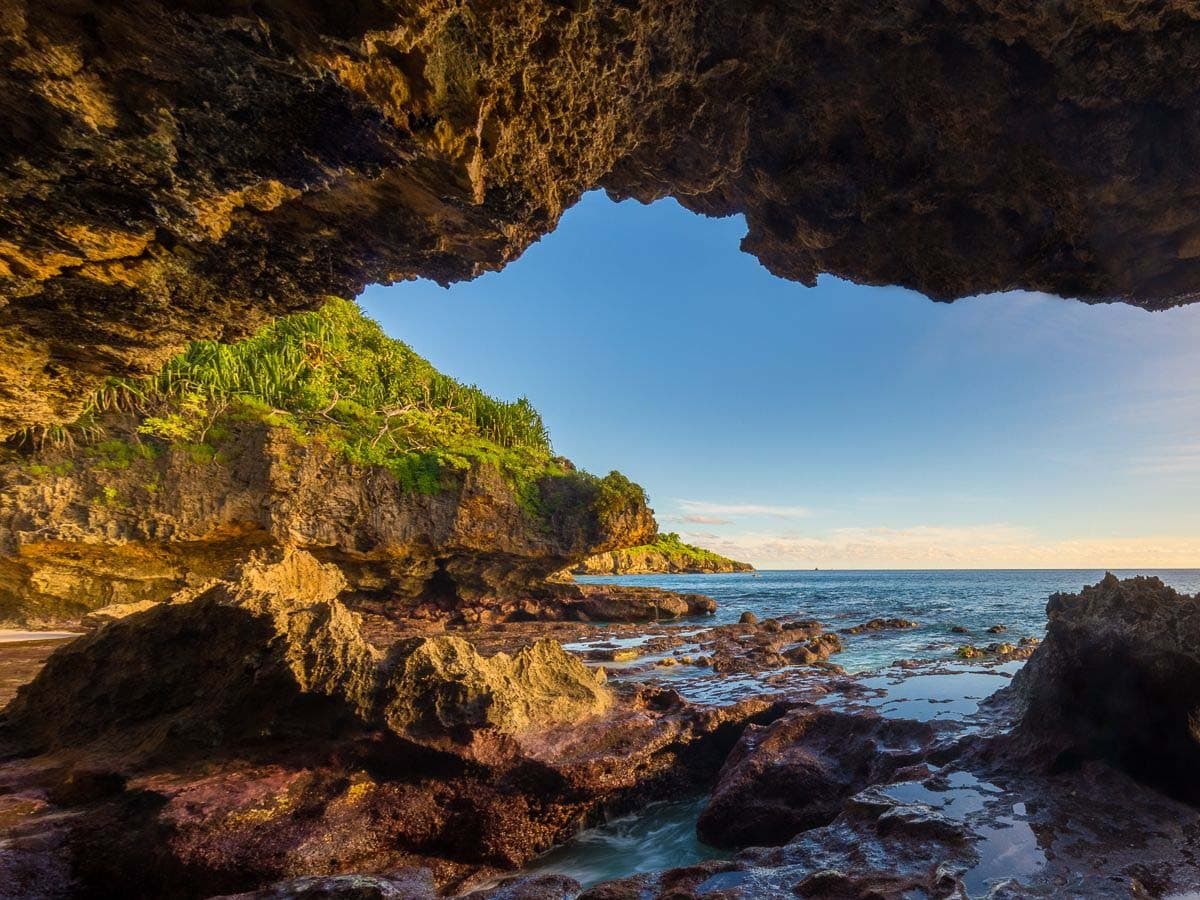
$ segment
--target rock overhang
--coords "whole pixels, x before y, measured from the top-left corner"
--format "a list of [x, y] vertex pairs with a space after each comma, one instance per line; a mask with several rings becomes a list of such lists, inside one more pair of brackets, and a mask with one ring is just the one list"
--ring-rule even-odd
[[256, 4], [145, 0], [122, 4], [0, 2], [0, 69], [8, 128], [0, 139], [0, 347], [0, 430], [73, 418], [89, 388], [105, 375], [150, 371], [190, 338], [238, 336], [264, 320], [378, 283], [426, 276], [446, 284], [502, 267], [555, 225], [564, 209], [592, 187], [646, 202], [671, 195], [697, 214], [746, 216], [744, 248], [778, 276], [808, 283], [825, 271], [863, 283], [908, 285], [938, 300], [1014, 287], [1158, 309], [1193, 301], [1200, 279], [1200, 178], [1191, 149], [1200, 138], [1200, 104], [1192, 73], [1200, 62], [1200, 22], [1190, 2], [1133, 7], [1117, 2], [814, 3], [666, 2], [364, 3], [349, 12], [306, 0]]

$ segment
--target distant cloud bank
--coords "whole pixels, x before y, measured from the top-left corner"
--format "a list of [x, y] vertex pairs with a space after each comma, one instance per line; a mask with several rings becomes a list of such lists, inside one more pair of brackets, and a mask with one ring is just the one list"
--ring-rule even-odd
[[898, 529], [881, 527], [832, 529], [825, 537], [757, 531], [728, 534], [700, 530], [684, 534], [684, 538], [733, 558], [748, 560], [761, 568], [1031, 568], [1145, 569], [1200, 567], [1200, 537], [1152, 536], [1044, 540], [1027, 529], [1001, 524], [962, 527], [922, 526]]

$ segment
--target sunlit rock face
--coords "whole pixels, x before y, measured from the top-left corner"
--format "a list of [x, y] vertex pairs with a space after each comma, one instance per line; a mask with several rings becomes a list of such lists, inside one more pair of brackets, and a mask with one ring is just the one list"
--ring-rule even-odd
[[87, 388], [105, 374], [152, 370], [190, 337], [236, 337], [264, 319], [375, 283], [424, 276], [451, 283], [503, 265], [555, 225], [562, 212], [590, 187], [646, 201], [669, 195], [704, 214], [745, 213], [750, 230], [742, 245], [779, 276], [807, 283], [827, 271], [863, 282], [906, 284], [939, 299], [1019, 287], [1158, 308], [1190, 300], [1200, 277], [1200, 175], [1193, 163], [1200, 127], [1195, 71], [1200, 63], [1200, 27], [1192, 4], [1069, 0], [1055, 4], [993, 0], [789, 3], [607, 0], [586, 3], [365, 1], [351, 6], [307, 0], [129, 0], [0, 0], [0, 292], [0, 430], [73, 417]]

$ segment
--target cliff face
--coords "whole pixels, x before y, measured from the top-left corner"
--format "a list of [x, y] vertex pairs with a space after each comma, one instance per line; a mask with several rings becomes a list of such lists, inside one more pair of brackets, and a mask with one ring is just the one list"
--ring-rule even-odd
[[1050, 5], [977, 0], [949, 3], [681, 2], [503, 3], [367, 0], [348, 7], [306, 0], [196, 3], [191, 0], [0, 0], [0, 94], [6, 127], [0, 137], [0, 430], [75, 417], [85, 390], [105, 374], [150, 372], [190, 338], [239, 336], [271, 316], [318, 304], [327, 293], [351, 295], [366, 284], [424, 276], [448, 283], [503, 266], [555, 225], [562, 211], [590, 187], [645, 201], [670, 195], [704, 215], [746, 214], [745, 248], [779, 276], [810, 283], [823, 271], [864, 282], [906, 284], [939, 299], [1017, 287], [1159, 307], [1193, 300], [1200, 280], [1200, 180], [1191, 148], [1200, 138], [1196, 70], [1200, 63], [1200, 22], [1193, 4], [1074, 0]]
[[724, 573], [753, 571], [752, 565], [711, 554], [701, 556], [679, 550], [665, 550], [650, 546], [604, 552], [591, 556], [569, 570], [576, 575], [596, 575]]
[[597, 482], [570, 477], [546, 477], [536, 485], [542, 504], [534, 513], [497, 469], [482, 463], [465, 472], [458, 484], [432, 494], [407, 489], [385, 468], [353, 465], [319, 440], [303, 440], [288, 429], [250, 421], [239, 426], [213, 459], [199, 459], [187, 447], [171, 446], [152, 458], [135, 454], [114, 465], [85, 452], [49, 451], [0, 466], [0, 620], [66, 619], [109, 604], [164, 600], [179, 589], [222, 575], [255, 548], [295, 547], [338, 565], [353, 590], [383, 599], [400, 611], [420, 601], [450, 609], [462, 602], [527, 591], [549, 575], [594, 552], [645, 538], [656, 530], [653, 515], [643, 502], [631, 500], [620, 508], [597, 509]]

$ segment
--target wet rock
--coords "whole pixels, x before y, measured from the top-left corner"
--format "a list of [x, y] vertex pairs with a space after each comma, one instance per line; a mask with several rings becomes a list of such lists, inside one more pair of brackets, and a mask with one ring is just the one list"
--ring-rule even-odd
[[1152, 576], [1121, 580], [1108, 573], [1102, 581], [1075, 594], [1054, 594], [1047, 603], [1048, 625], [1046, 638], [1034, 651], [1006, 694], [1017, 701], [1022, 714], [1011, 743], [1013, 752], [1054, 768], [1070, 767], [1089, 757], [1105, 760], [1179, 798], [1200, 803], [1200, 784], [1194, 774], [1200, 770], [1200, 739], [1197, 735], [1196, 718], [1200, 703], [1200, 596], [1181, 595]]
[[677, 619], [683, 617], [712, 615], [716, 610], [716, 602], [712, 598], [697, 594], [679, 594], [656, 588], [607, 585], [552, 584], [548, 586], [554, 599], [561, 607], [565, 618], [580, 617], [587, 621], [606, 622], [644, 622]]
[[520, 876], [503, 880], [496, 886], [488, 889], [476, 891], [463, 895], [464, 900], [573, 900], [582, 890], [581, 885], [575, 879], [562, 875], [550, 874], [534, 876]]
[[873, 714], [851, 714], [818, 707], [804, 707], [791, 712], [770, 726], [748, 728], [722, 768], [718, 783], [697, 824], [698, 835], [708, 843], [722, 847], [782, 844], [803, 831], [827, 824], [840, 813], [846, 800], [869, 784], [886, 779], [890, 774], [919, 761], [936, 734], [930, 725], [902, 720], [887, 720]]
[[[349, 870], [385, 872], [416, 864], [430, 867], [439, 890], [471, 874], [519, 867], [572, 834], [601, 808], [620, 809], [697, 789], [714, 774], [747, 722], [776, 719], [784, 708], [762, 699], [720, 708], [692, 707], [675, 692], [639, 687], [614, 697], [597, 674], [549, 640], [485, 657], [460, 637], [445, 634], [401, 639], [384, 656], [363, 638], [359, 619], [335, 598], [344, 585], [337, 570], [301, 552], [245, 564], [235, 580], [220, 582], [187, 602], [163, 605], [111, 623], [64, 649], [6, 710], [3, 752], [21, 751], [28, 761], [0, 768], [0, 799], [16, 787], [40, 799], [29, 826], [49, 835], [23, 852], [21, 871], [54, 873], [95, 894], [137, 870], [143, 896], [175, 895], [181, 871], [187, 871], [187, 897], [260, 889], [300, 871], [323, 879]], [[355, 897], [355, 881], [284, 886], [298, 896], [317, 896], [326, 889]], [[392, 888], [386, 881], [365, 885], [369, 897]], [[4, 884], [5, 851], [0, 846], [0, 884]]]
[[835, 653], [839, 652], [844, 648], [840, 639], [836, 634], [828, 633], [818, 636], [797, 647], [785, 651], [783, 655], [788, 662], [801, 665], [812, 665], [826, 660]]
[[591, 650], [588, 654], [588, 658], [593, 660], [613, 662], [628, 662], [638, 659], [642, 654], [641, 649], [635, 647], [619, 648]]
[[739, 624], [748, 625], [758, 625], [759, 620], [756, 614], [751, 611], [744, 611], [739, 618]]
[[1007, 632], [1008, 630], [1007, 626], [1000, 624], [990, 626], [987, 630], [988, 633], [993, 634], [1001, 634]]
[[437, 894], [432, 874], [428, 869], [409, 869], [384, 875], [356, 874], [300, 877], [282, 881], [261, 890], [223, 896], [212, 900], [432, 900]]
[[866, 622], [853, 626], [841, 629], [841, 633], [855, 635], [886, 630], [904, 630], [919, 627], [919, 623], [901, 618], [874, 618]]
[[955, 634], [960, 634], [964, 635], [970, 633], [969, 629], [964, 626], [959, 625], [955, 625], [950, 628], [950, 633]]

